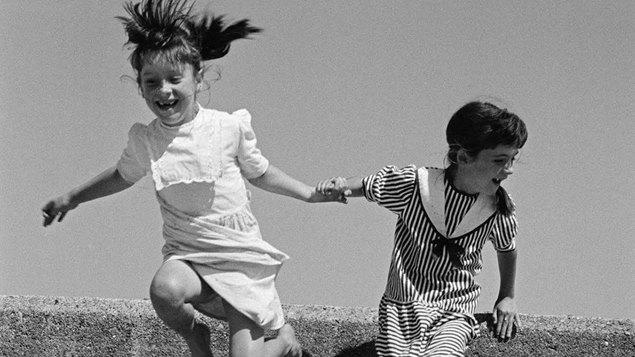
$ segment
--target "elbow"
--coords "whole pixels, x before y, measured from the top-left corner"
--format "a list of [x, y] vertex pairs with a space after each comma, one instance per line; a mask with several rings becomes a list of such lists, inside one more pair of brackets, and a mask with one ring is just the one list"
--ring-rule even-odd
[[267, 172], [265, 172], [259, 176], [254, 177], [250, 178], [247, 178], [247, 180], [250, 184], [259, 188], [262, 188], [264, 180], [265, 180], [265, 176]]

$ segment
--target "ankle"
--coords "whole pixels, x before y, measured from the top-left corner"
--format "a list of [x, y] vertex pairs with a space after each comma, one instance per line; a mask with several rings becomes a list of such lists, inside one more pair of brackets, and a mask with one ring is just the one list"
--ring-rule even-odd
[[182, 335], [191, 352], [192, 356], [212, 356], [211, 350], [210, 339], [211, 334], [209, 328], [204, 323], [200, 322], [195, 322], [190, 332], [186, 335]]

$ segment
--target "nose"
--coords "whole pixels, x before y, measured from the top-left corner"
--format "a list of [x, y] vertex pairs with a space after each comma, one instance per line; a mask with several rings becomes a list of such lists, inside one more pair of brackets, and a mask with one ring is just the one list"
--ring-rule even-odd
[[513, 174], [513, 159], [510, 159], [506, 164], [503, 169], [503, 173], [507, 174], [505, 175], [509, 175]]
[[158, 91], [161, 94], [168, 94], [168, 95], [172, 92], [172, 88], [171, 83], [170, 83], [167, 81], [162, 81], [159, 86]]

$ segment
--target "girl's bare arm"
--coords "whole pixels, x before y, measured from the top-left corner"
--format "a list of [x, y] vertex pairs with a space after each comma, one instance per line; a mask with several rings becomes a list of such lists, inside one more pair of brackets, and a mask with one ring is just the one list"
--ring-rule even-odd
[[276, 167], [270, 164], [265, 173], [257, 178], [249, 179], [250, 183], [257, 187], [270, 192], [295, 198], [307, 202], [331, 202], [340, 200], [338, 196], [321, 194], [313, 187], [311, 187], [295, 179]]
[[59, 215], [58, 222], [62, 221], [67, 212], [75, 208], [81, 203], [92, 200], [119, 192], [133, 185], [122, 178], [115, 166], [107, 169], [95, 177], [84, 184], [72, 190], [66, 194], [51, 200], [42, 208], [44, 219], [43, 226], [49, 226]]
[[514, 298], [514, 292], [517, 254], [516, 250], [506, 252], [497, 252], [500, 277], [500, 285], [498, 297], [493, 312], [494, 322], [496, 326], [496, 334], [499, 338], [507, 340], [512, 337], [514, 326], [520, 327], [520, 322], [516, 304]]

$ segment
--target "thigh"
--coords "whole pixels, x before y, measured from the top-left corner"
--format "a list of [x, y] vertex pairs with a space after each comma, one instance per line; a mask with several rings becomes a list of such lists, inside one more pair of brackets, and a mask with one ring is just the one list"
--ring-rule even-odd
[[253, 321], [237, 310], [230, 304], [223, 299], [223, 305], [225, 310], [230, 331], [230, 355], [234, 357], [253, 356], [265, 356], [264, 335], [264, 330]]
[[472, 333], [472, 327], [469, 322], [464, 319], [456, 319], [441, 324], [432, 334], [425, 352], [424, 356], [464, 356], [467, 344], [468, 341]]
[[188, 262], [180, 260], [169, 260], [164, 262], [155, 274], [151, 286], [150, 291], [151, 295], [169, 296], [173, 298], [181, 299], [185, 302], [194, 304], [207, 301], [214, 296], [213, 290], [205, 283]]

